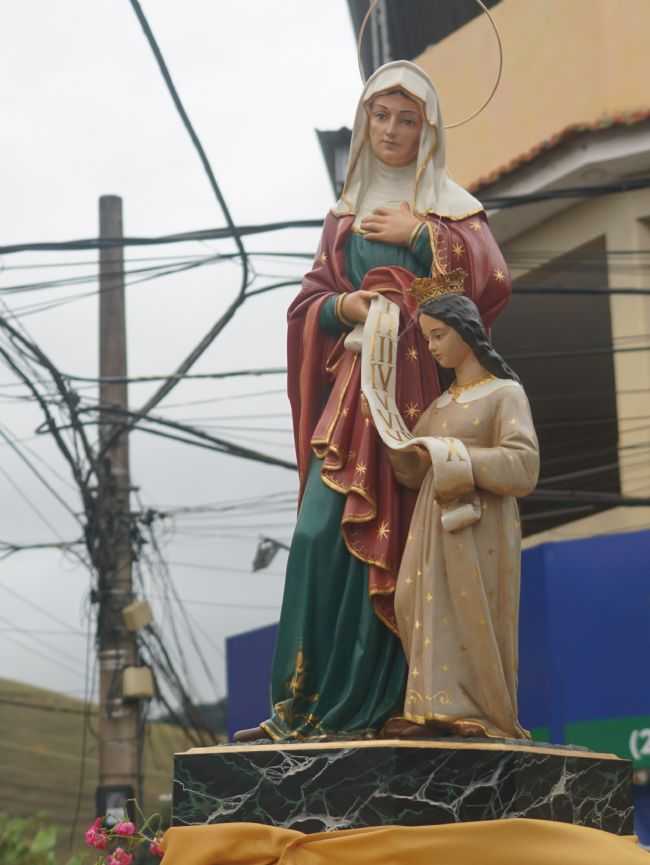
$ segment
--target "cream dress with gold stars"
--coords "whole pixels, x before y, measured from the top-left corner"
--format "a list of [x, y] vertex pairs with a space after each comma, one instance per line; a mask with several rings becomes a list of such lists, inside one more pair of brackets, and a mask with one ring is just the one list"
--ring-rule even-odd
[[397, 479], [408, 487], [420, 489], [400, 570], [396, 593], [396, 612], [398, 625], [409, 668], [404, 713], [405, 718], [422, 725], [428, 721], [444, 722], [459, 734], [467, 722], [480, 725], [487, 736], [520, 738], [528, 736], [517, 720], [518, 622], [521, 530], [516, 499], [534, 490], [539, 470], [538, 444], [525, 391], [516, 381], [495, 378], [453, 396], [447, 391], [426, 409], [413, 432], [418, 436], [454, 437], [465, 443], [471, 464], [469, 499], [479, 494], [482, 517], [472, 525], [453, 532], [442, 528], [441, 513], [446, 504], [444, 471], [435, 472], [425, 451], [390, 454]]

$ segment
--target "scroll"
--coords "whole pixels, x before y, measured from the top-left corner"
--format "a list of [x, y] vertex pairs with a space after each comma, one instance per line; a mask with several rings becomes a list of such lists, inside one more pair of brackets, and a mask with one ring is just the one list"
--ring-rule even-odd
[[391, 449], [400, 450], [417, 445], [425, 447], [431, 458], [437, 497], [444, 498], [441, 504], [443, 528], [447, 531], [455, 531], [473, 524], [479, 520], [481, 515], [480, 501], [475, 489], [470, 456], [463, 442], [455, 438], [415, 437], [407, 427], [396, 404], [396, 377], [400, 311], [398, 306], [381, 294], [372, 301], [361, 339], [361, 389], [367, 401], [374, 424], [383, 443]]

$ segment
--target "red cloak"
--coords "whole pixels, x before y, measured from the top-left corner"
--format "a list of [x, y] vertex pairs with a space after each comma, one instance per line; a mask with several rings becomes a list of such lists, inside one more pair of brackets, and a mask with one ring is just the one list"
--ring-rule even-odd
[[[369, 565], [369, 592], [377, 616], [397, 634], [393, 602], [398, 571], [416, 495], [397, 484], [384, 447], [369, 419], [363, 414], [360, 396], [360, 357], [343, 348], [344, 334], [335, 339], [318, 326], [322, 304], [333, 295], [354, 290], [345, 273], [345, 247], [355, 217], [327, 214], [320, 245], [312, 270], [305, 276], [301, 290], [288, 309], [288, 393], [292, 408], [294, 433], [302, 496], [313, 452], [323, 460], [321, 476], [324, 483], [346, 497], [340, 530], [350, 553]], [[461, 220], [432, 216], [439, 264], [451, 269], [462, 268], [465, 272], [465, 294], [477, 303], [487, 329], [510, 299], [511, 281], [507, 267], [488, 226], [484, 212]], [[420, 414], [440, 392], [437, 370], [417, 323], [415, 305], [407, 290], [415, 275], [402, 267], [375, 267], [366, 274], [360, 288], [385, 292], [400, 306], [400, 336], [397, 363], [397, 404], [407, 425], [412, 428]]]

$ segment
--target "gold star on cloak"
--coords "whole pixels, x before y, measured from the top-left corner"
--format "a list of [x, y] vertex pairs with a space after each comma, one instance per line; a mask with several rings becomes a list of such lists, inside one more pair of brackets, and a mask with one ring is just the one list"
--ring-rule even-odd
[[413, 403], [409, 403], [406, 409], [405, 413], [410, 420], [414, 420], [421, 412], [417, 404]]
[[407, 356], [409, 360], [413, 361], [417, 361], [418, 359], [418, 353], [416, 347], [412, 347], [408, 349]]
[[455, 243], [452, 248], [454, 253], [457, 257], [461, 257], [463, 255], [464, 251], [463, 246], [459, 243]]
[[494, 271], [494, 275], [495, 279], [499, 282], [503, 282], [505, 280], [505, 276], [502, 270], [498, 269]]
[[387, 539], [390, 533], [390, 527], [388, 521], [382, 521], [377, 531], [377, 535], [380, 540], [384, 540]]
[[367, 469], [366, 464], [362, 462], [358, 462], [356, 466], [355, 471], [357, 473], [361, 475], [361, 476], [365, 476]]
[[477, 220], [473, 220], [469, 225], [470, 229], [476, 232], [481, 231], [482, 225], [481, 227], [481, 223]]

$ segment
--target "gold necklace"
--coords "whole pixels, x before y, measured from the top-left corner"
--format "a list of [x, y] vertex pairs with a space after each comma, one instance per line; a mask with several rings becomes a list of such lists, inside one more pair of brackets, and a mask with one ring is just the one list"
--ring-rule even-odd
[[449, 390], [452, 399], [455, 399], [463, 393], [468, 390], [490, 381], [496, 378], [496, 376], [492, 374], [487, 374], [487, 375], [463, 385], [459, 385], [455, 381], [450, 385]]

